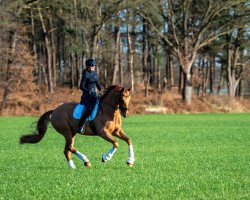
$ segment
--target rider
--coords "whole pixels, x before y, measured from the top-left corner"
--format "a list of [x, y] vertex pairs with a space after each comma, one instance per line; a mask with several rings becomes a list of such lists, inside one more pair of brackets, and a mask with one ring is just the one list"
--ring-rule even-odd
[[78, 132], [80, 133], [84, 133], [85, 129], [85, 122], [86, 118], [90, 115], [97, 101], [96, 87], [97, 87], [98, 90], [101, 91], [101, 86], [98, 79], [98, 76], [95, 70], [96, 62], [94, 59], [90, 58], [85, 61], [86, 68], [83, 72], [81, 81], [80, 88], [83, 92], [83, 95], [82, 93], [80, 104], [84, 105], [85, 109], [85, 111], [83, 115], [81, 117], [79, 121], [78, 128]]

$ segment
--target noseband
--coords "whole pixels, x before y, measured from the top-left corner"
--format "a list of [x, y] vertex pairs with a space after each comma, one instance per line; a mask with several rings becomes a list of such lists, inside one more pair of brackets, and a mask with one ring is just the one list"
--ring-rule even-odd
[[109, 106], [115, 109], [115, 110], [119, 109], [121, 112], [125, 112], [129, 110], [130, 109], [122, 104], [122, 100], [120, 98], [119, 103], [119, 105], [118, 106], [114, 106], [108, 103], [104, 102], [102, 102]]
[[121, 112], [125, 112], [129, 110], [129, 108], [125, 106], [124, 105], [122, 102], [121, 98], [119, 101], [119, 105], [118, 108], [119, 108]]
[[122, 113], [127, 111], [130, 109], [128, 107], [124, 106], [122, 99], [120, 97], [118, 104], [118, 106], [114, 106], [106, 102], [102, 102], [109, 106], [115, 109], [115, 110], [119, 109]]
[[129, 110], [129, 108], [125, 106], [123, 99], [122, 101], [122, 96], [129, 97], [129, 95], [127, 96], [123, 95], [123, 94], [119, 97], [118, 102], [118, 106], [115, 106], [108, 103], [104, 101], [103, 102], [102, 100], [104, 100], [104, 99], [111, 90], [110, 89], [105, 93], [104, 94], [101, 98], [101, 99], [102, 102], [107, 105], [111, 107], [116, 110], [118, 109], [120, 110], [122, 114], [127, 111]]

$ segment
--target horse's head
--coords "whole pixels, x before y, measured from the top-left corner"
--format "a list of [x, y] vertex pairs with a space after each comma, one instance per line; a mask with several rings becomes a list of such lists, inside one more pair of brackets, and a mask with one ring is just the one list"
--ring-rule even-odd
[[119, 100], [119, 108], [121, 112], [121, 115], [126, 118], [127, 117], [129, 116], [129, 104], [131, 99], [130, 94], [130, 89], [126, 89], [122, 88], [120, 91], [121, 94]]
[[120, 108], [118, 109], [121, 111], [121, 115], [124, 117], [128, 117], [129, 115], [129, 104], [131, 99], [130, 94], [130, 89], [125, 89], [124, 87], [116, 86], [118, 85], [113, 85], [106, 88], [106, 92], [104, 94], [101, 98], [101, 99], [105, 104], [110, 106], [116, 109]]

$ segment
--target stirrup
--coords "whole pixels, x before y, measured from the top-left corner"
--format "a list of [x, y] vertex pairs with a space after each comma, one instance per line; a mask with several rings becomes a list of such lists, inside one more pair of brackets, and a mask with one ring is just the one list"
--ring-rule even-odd
[[84, 125], [80, 127], [78, 127], [78, 133], [80, 134], [84, 134], [85, 130], [85, 125]]

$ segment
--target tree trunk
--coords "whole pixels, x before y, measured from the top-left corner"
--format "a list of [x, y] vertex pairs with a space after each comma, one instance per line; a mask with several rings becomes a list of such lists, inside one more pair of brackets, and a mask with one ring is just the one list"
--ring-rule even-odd
[[[238, 64], [240, 55], [240, 46], [241, 40], [244, 34], [243, 29], [238, 29], [236, 39], [234, 33], [227, 35], [226, 39], [228, 44], [227, 53], [227, 68], [228, 88], [228, 92], [229, 96], [234, 97], [236, 94], [236, 90], [240, 81], [242, 78], [243, 66], [239, 66]], [[233, 38], [233, 42], [232, 40]]]
[[[119, 74], [120, 84], [123, 85], [124, 85], [124, 73], [123, 66], [121, 62], [121, 43], [119, 46]], [[118, 41], [121, 42], [121, 41], [122, 40]]]
[[179, 81], [178, 90], [180, 95], [183, 91], [184, 89], [184, 74], [183, 70], [181, 66], [179, 66]]
[[220, 78], [217, 90], [217, 94], [220, 94], [223, 84], [224, 80], [223, 74], [224, 70], [225, 70], [223, 66], [222, 65], [220, 72]]
[[81, 68], [79, 64], [79, 56], [77, 52], [75, 50], [74, 54], [75, 58], [75, 70], [76, 76], [76, 80], [75, 83], [77, 88], [79, 84], [80, 86], [80, 83], [79, 83], [81, 80], [81, 75], [82, 71]]
[[95, 24], [92, 25], [93, 30], [92, 33], [91, 40], [92, 38], [90, 47], [91, 48], [90, 51], [90, 57], [96, 59], [97, 53], [98, 43], [97, 43], [99, 35], [100, 28], [98, 27], [101, 26], [102, 26], [101, 21], [101, 12], [100, 3], [98, 0], [98, 4], [97, 2], [95, 9], [96, 7], [95, 12], [96, 12], [94, 22]]
[[[164, 84], [168, 84], [170, 88], [170, 91], [171, 89], [174, 85], [174, 76], [173, 61], [173, 56], [167, 49], [166, 51], [166, 81], [165, 79]], [[165, 87], [167, 90], [167, 85]], [[166, 47], [165, 47], [166, 49], [168, 48]]]
[[153, 75], [151, 74], [149, 72], [145, 78], [145, 83], [144, 81], [145, 87], [145, 97], [148, 97], [148, 91], [150, 83], [150, 77]]
[[71, 75], [71, 89], [74, 89], [75, 87], [75, 62], [74, 57], [75, 59], [74, 54], [74, 52], [70, 53], [70, 61]]
[[[118, 24], [118, 20], [117, 18], [116, 21], [116, 25], [114, 29], [115, 46], [114, 65], [113, 74], [112, 83], [113, 85], [118, 84], [117, 82], [117, 78], [119, 69], [120, 62], [119, 64], [120, 58], [120, 40], [121, 36], [120, 29], [120, 25]], [[119, 13], [118, 11], [117, 17], [118, 19], [119, 14]]]
[[134, 66], [133, 66], [134, 64], [133, 49], [131, 34], [130, 35], [131, 29], [131, 24], [129, 23], [129, 19], [131, 15], [131, 11], [128, 11], [128, 15], [127, 18], [128, 16], [127, 25], [127, 40], [128, 51], [127, 53], [128, 67], [130, 74], [129, 72], [130, 76], [131, 88], [132, 93], [134, 90]]
[[191, 75], [189, 74], [184, 73], [184, 90], [182, 94], [183, 94], [183, 100], [186, 102], [184, 103], [191, 104], [192, 92], [192, 86], [191, 79]]
[[232, 47], [229, 47], [227, 51], [227, 57], [228, 55], [227, 64], [228, 65], [227, 67], [228, 85], [228, 92], [229, 96], [234, 97], [236, 94], [236, 89], [238, 85], [241, 78], [240, 76], [238, 77], [236, 77], [236, 67], [239, 55], [239, 47], [237, 47], [234, 49], [234, 53]]
[[160, 90], [161, 86], [160, 79], [160, 70], [158, 62], [158, 46], [156, 43], [155, 47], [154, 58], [154, 72], [156, 79], [156, 84], [158, 89]]
[[147, 69], [147, 46], [148, 42], [147, 33], [147, 28], [146, 21], [143, 17], [142, 21], [143, 19], [143, 33], [142, 38], [143, 36], [142, 41], [142, 79], [144, 80], [147, 75], [146, 73]]
[[203, 95], [207, 93], [207, 89], [209, 76], [209, 68], [208, 63], [206, 64], [205, 60], [205, 56], [203, 56], [203, 78], [202, 89], [202, 93]]
[[0, 112], [1, 117], [3, 114], [3, 112], [5, 108], [6, 103], [9, 99], [10, 91], [10, 85], [11, 84], [7, 83], [4, 89], [4, 92], [2, 102], [0, 109], [1, 109]]
[[147, 71], [146, 69], [147, 77], [149, 73], [150, 74], [150, 78], [149, 82], [151, 83], [148, 83], [152, 85], [154, 81], [153, 70], [153, 46], [149, 40], [148, 42], [148, 46], [147, 61]]
[[[192, 78], [191, 74], [192, 66], [194, 62], [196, 56], [197, 50], [198, 49], [192, 49], [194, 50], [190, 53], [184, 53], [180, 51], [177, 52], [177, 55], [181, 65], [182, 69], [184, 73], [184, 91], [182, 92], [183, 98], [183, 99], [187, 104], [191, 104], [192, 90]], [[185, 42], [187, 42], [186, 40]], [[187, 47], [187, 44], [186, 45]]]
[[238, 85], [237, 90], [238, 91], [237, 95], [241, 98], [243, 98], [243, 80], [241, 79]]
[[[183, 70], [184, 80], [183, 78], [184, 82], [184, 87], [182, 93], [182, 97], [185, 103], [190, 104], [191, 104], [192, 92], [192, 82], [191, 71], [190, 73], [191, 69], [190, 67], [190, 70], [186, 70], [186, 71]], [[184, 68], [187, 69], [187, 67]], [[183, 67], [181, 68], [183, 69]]]
[[64, 34], [63, 37], [61, 39], [61, 62], [59, 66], [60, 66], [60, 70], [59, 75], [60, 79], [60, 83], [63, 84], [64, 80], [64, 72], [66, 65], [66, 47], [65, 42], [66, 38]]
[[10, 77], [11, 69], [13, 64], [15, 52], [17, 39], [17, 31], [15, 30], [10, 30], [9, 33], [9, 51], [7, 63], [7, 68], [5, 76], [8, 80]]
[[44, 35], [45, 39], [45, 43], [47, 55], [47, 60], [48, 76], [48, 88], [50, 93], [54, 93], [54, 89], [52, 73], [52, 52], [49, 39], [48, 36], [47, 30], [45, 24], [44, 19], [41, 12], [41, 8], [39, 6], [38, 8], [38, 12]]
[[[44, 81], [47, 86], [49, 83], [48, 84], [49, 80], [48, 82], [48, 77], [46, 73], [46, 70], [44, 65], [41, 65], [41, 71], [44, 78]], [[42, 76], [41, 75], [41, 77], [42, 77]]]
[[134, 68], [133, 64], [134, 60], [133, 62], [134, 56], [133, 58], [132, 42], [131, 37], [129, 32], [127, 33], [128, 43], [128, 68], [130, 73], [131, 89], [132, 93], [134, 90]]
[[56, 51], [55, 36], [53, 28], [53, 24], [52, 17], [49, 11], [49, 21], [50, 29], [51, 45], [51, 55], [52, 53], [51, 60], [52, 58], [51, 65], [52, 70], [53, 74], [52, 72], [53, 85], [55, 88], [57, 81], [57, 77], [56, 60]]
[[31, 21], [32, 35], [33, 51], [34, 57], [35, 71], [39, 78], [40, 77], [41, 77], [42, 72], [40, 71], [40, 67], [38, 66], [38, 62], [37, 47], [36, 43], [35, 30], [34, 16], [32, 8], [31, 7], [30, 13]]
[[169, 74], [170, 88], [174, 86], [174, 73], [173, 60], [173, 56], [170, 52], [169, 57]]
[[167, 78], [165, 76], [163, 80], [162, 93], [165, 93], [167, 90]]
[[209, 84], [210, 82], [209, 86], [210, 90], [210, 94], [213, 94], [214, 90], [213, 87], [215, 72], [215, 57], [212, 57], [210, 61], [210, 67], [209, 74], [210, 72], [209, 79], [210, 77]]

